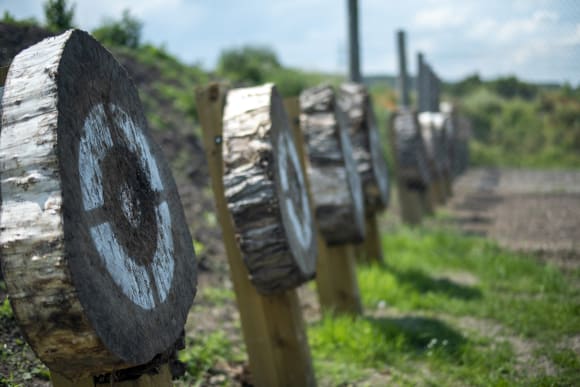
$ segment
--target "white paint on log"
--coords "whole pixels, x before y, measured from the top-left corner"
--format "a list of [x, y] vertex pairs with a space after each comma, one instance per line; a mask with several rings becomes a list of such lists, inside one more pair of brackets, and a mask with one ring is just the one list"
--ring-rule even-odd
[[[130, 257], [118, 240], [110, 223], [106, 222], [91, 227], [90, 233], [101, 258], [114, 281], [134, 303], [145, 309], [152, 309], [156, 306], [153, 292], [157, 290], [159, 302], [165, 301], [173, 278], [173, 241], [171, 233], [171, 217], [166, 203], [163, 202], [156, 207], [157, 235], [157, 246], [151, 267], [156, 287], [151, 284], [147, 268], [136, 263], [135, 257]], [[79, 168], [81, 180], [81, 189], [84, 207], [86, 211], [104, 206], [102, 162], [114, 144], [112, 139], [103, 104], [98, 104], [87, 114], [79, 147]], [[111, 116], [118, 120], [115, 125], [121, 128], [130, 150], [137, 154], [142, 169], [148, 176], [151, 187], [158, 193], [162, 193], [163, 187], [157, 166], [143, 133], [123, 109], [110, 103]], [[120, 200], [124, 214], [132, 224], [138, 224], [140, 213], [138, 203], [125, 184], [120, 191], [122, 196]]]
[[[0, 132], [0, 182], [1, 186], [0, 227], [0, 254], [8, 292], [18, 323], [38, 357], [52, 369], [73, 379], [144, 363], [172, 349], [181, 332], [195, 293], [195, 257], [174, 182], [158, 148], [151, 141], [137, 91], [124, 70], [108, 51], [85, 32], [72, 30], [59, 36], [47, 39], [19, 53], [11, 64], [2, 98], [2, 128]], [[126, 257], [132, 254], [140, 256], [133, 262]], [[98, 118], [103, 113], [116, 120]], [[99, 163], [103, 158], [108, 162], [102, 168]], [[87, 128], [94, 131], [85, 139]], [[91, 234], [99, 241], [92, 243]], [[115, 146], [115, 153], [106, 151]], [[147, 275], [142, 271], [146, 263]]]

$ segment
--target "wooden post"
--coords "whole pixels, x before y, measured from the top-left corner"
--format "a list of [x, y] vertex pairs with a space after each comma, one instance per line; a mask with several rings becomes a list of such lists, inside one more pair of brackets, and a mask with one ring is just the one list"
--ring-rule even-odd
[[253, 384], [257, 386], [290, 386], [295, 385], [312, 386], [316, 384], [310, 356], [304, 324], [297, 296], [295, 290], [289, 290], [275, 296], [268, 297], [259, 294], [249, 278], [247, 269], [243, 262], [242, 254], [236, 240], [233, 222], [227, 206], [222, 178], [224, 169], [222, 151], [222, 138], [223, 128], [222, 120], [226, 89], [216, 83], [197, 90], [197, 106], [203, 130], [203, 141], [207, 159], [218, 217], [221, 227], [232, 279], [241, 320], [242, 331], [248, 354]]
[[375, 211], [374, 213], [367, 213], [365, 217], [366, 225], [366, 235], [364, 243], [364, 256], [363, 258], [365, 262], [370, 264], [374, 263], [383, 264], [384, 262], [381, 237], [378, 222], [378, 215]]
[[[354, 255], [354, 249], [352, 244], [344, 244], [346, 245], [328, 246], [327, 254], [328, 260], [325, 264], [333, 266], [332, 273], [333, 277], [325, 280], [334, 286], [327, 286], [319, 290], [319, 294], [322, 305], [327, 305], [324, 310], [334, 313], [340, 314], [361, 315], [363, 310], [361, 301], [356, 273], [356, 263]], [[327, 269], [326, 274], [330, 274]]]
[[[357, 246], [364, 246], [363, 244], [357, 245], [346, 245], [338, 247], [328, 247], [317, 225], [317, 238], [318, 254], [316, 283], [320, 306], [324, 312], [337, 313], [360, 314], [362, 310], [359, 294], [354, 255]], [[308, 158], [306, 153], [304, 136], [301, 129], [299, 120], [300, 112], [300, 106], [299, 99], [295, 97], [285, 99], [285, 106], [290, 120], [292, 124], [294, 137], [305, 173], [308, 167]], [[311, 197], [310, 182], [307, 178], [308, 191]]]
[[422, 196], [426, 193], [425, 192], [417, 189], [410, 188], [404, 181], [399, 180], [398, 188], [401, 217], [404, 223], [412, 225], [419, 225], [424, 214], [428, 214], [429, 208], [425, 208], [425, 204], [429, 201]]
[[[172, 175], [160, 149], [151, 138], [137, 89], [113, 56], [85, 31], [70, 30], [60, 35], [44, 40], [20, 52], [11, 63], [4, 89], [0, 153], [2, 205], [0, 209], [0, 252], [6, 284], [15, 316], [29, 344], [51, 371], [79, 384], [95, 375], [137, 366], [172, 353], [180, 339], [196, 290], [196, 261], [191, 239]], [[159, 386], [170, 385], [160, 381]]]
[[356, 256], [359, 261], [367, 263], [375, 262], [381, 264], [383, 260], [379, 231], [377, 227], [377, 215], [388, 207], [390, 191], [390, 179], [388, 175], [388, 168], [382, 147], [371, 98], [367, 88], [363, 84], [345, 83], [340, 86], [340, 103], [349, 118], [349, 130], [353, 148], [354, 158], [357, 163], [357, 169], [361, 176], [365, 201], [365, 224], [369, 229], [362, 245], [355, 246]]

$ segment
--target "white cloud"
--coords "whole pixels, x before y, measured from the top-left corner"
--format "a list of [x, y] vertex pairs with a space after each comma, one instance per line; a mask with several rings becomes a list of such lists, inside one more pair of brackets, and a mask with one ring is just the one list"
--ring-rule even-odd
[[414, 24], [418, 27], [428, 29], [443, 29], [445, 28], [461, 26], [465, 24], [467, 20], [468, 13], [467, 8], [457, 6], [442, 6], [438, 8], [434, 7], [427, 7], [416, 13], [414, 20]]

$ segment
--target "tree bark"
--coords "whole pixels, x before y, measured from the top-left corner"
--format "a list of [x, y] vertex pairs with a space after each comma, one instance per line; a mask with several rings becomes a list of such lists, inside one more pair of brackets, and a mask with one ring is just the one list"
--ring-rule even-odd
[[7, 287], [15, 314], [28, 341], [38, 356], [51, 369], [72, 380], [148, 362], [157, 355], [172, 349], [181, 333], [196, 290], [195, 258], [190, 237], [174, 182], [160, 150], [151, 139], [137, 91], [124, 70], [106, 49], [84, 31], [70, 30], [59, 36], [47, 39], [21, 52], [11, 64], [5, 87], [0, 138], [0, 163], [2, 202], [0, 217], [0, 249]]
[[367, 89], [364, 85], [353, 83], [346, 83], [340, 86], [340, 103], [343, 110], [348, 113], [349, 123], [349, 132], [353, 147], [353, 153], [362, 182], [365, 201], [365, 209], [369, 214], [387, 208], [389, 200], [389, 181], [387, 164], [382, 147], [371, 99]]
[[225, 168], [223, 179], [228, 206], [233, 218], [237, 236], [252, 283], [262, 294], [271, 294], [293, 288], [314, 277], [316, 264], [316, 244], [314, 222], [298, 155], [290, 132], [289, 123], [281, 98], [272, 83], [263, 86], [233, 90], [228, 92], [223, 121], [223, 153]]
[[318, 225], [327, 243], [331, 245], [359, 242], [363, 240], [365, 231], [364, 216], [364, 202], [361, 181], [353, 155], [352, 145], [348, 133], [348, 123], [346, 115], [338, 106], [336, 96], [331, 86], [321, 86], [305, 90], [300, 94], [301, 115], [300, 119], [306, 142], [309, 162], [308, 172]]
[[432, 177], [429, 168], [425, 146], [419, 127], [415, 113], [407, 109], [400, 109], [394, 116], [391, 123], [392, 133], [392, 140], [398, 178], [405, 181], [408, 186], [424, 189], [430, 184]]

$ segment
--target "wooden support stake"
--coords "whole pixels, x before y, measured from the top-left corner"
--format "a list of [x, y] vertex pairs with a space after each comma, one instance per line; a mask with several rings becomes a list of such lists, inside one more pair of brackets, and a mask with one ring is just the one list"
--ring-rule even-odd
[[378, 224], [378, 213], [367, 213], [365, 218], [366, 224], [366, 235], [364, 243], [364, 259], [366, 263], [373, 264], [383, 264], [384, 262], [380, 232]]
[[430, 201], [425, 199], [427, 191], [422, 191], [408, 187], [403, 180], [398, 183], [399, 202], [401, 211], [401, 217], [404, 223], [412, 225], [419, 225], [426, 209], [425, 203]]
[[[320, 306], [323, 312], [357, 314], [362, 312], [354, 261], [355, 251], [358, 250], [356, 254], [364, 253], [364, 244], [354, 245], [349, 244], [339, 247], [332, 248], [328, 247], [317, 225], [317, 245], [318, 249], [317, 272], [316, 280]], [[300, 110], [299, 99], [296, 97], [285, 99], [284, 104], [290, 120], [294, 139], [301, 161], [305, 177], [308, 176], [307, 172], [308, 160], [305, 149], [305, 140], [299, 123]], [[336, 250], [336, 249], [348, 251], [351, 258], [342, 258], [342, 262], [337, 262], [336, 257], [341, 255], [333, 252], [331, 257], [329, 250]], [[310, 198], [311, 196], [310, 183], [307, 178], [306, 184]], [[347, 282], [342, 282], [341, 278], [347, 278]]]
[[339, 314], [345, 314], [358, 315], [362, 314], [362, 306], [356, 273], [356, 264], [354, 254], [354, 249], [352, 244], [345, 244], [347, 245], [328, 246], [326, 256], [322, 258], [325, 262], [319, 263], [328, 268], [320, 272], [319, 275], [328, 276], [324, 280], [327, 286], [318, 290], [323, 310]]
[[216, 83], [212, 85], [197, 90], [197, 106], [203, 130], [203, 141], [207, 159], [216, 206], [217, 215], [222, 229], [224, 243], [230, 268], [230, 273], [236, 296], [244, 339], [248, 354], [253, 384], [257, 386], [312, 386], [316, 385], [303, 319], [295, 290], [287, 291], [275, 296], [266, 297], [259, 294], [249, 279], [247, 270], [243, 262], [241, 252], [236, 242], [233, 223], [227, 207], [222, 179], [223, 173], [222, 140], [222, 115], [226, 90]]

